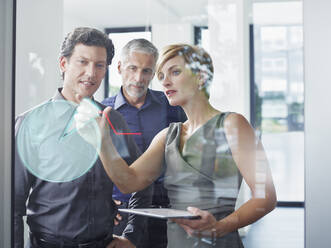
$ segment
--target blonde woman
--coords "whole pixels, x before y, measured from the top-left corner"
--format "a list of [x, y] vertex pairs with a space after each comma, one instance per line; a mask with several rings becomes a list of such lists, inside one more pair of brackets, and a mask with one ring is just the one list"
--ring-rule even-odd
[[[109, 135], [109, 128], [107, 124], [106, 115], [111, 115], [110, 107], [106, 109], [99, 121], [103, 138], [100, 152], [100, 156], [107, 174], [123, 193], [135, 192], [148, 186], [163, 172], [165, 172], [165, 183], [172, 208], [185, 209], [202, 218], [197, 220], [177, 219], [173, 222], [168, 222], [168, 247], [173, 248], [212, 247], [238, 248], [243, 246], [237, 230], [256, 221], [275, 208], [276, 200], [276, 195], [269, 166], [261, 142], [255, 139], [254, 131], [245, 118], [240, 114], [216, 110], [209, 102], [209, 89], [213, 76], [213, 67], [211, 56], [201, 48], [185, 44], [176, 44], [165, 47], [158, 62], [156, 74], [163, 87], [170, 104], [174, 106], [178, 105], [183, 108], [188, 118], [185, 123], [173, 123], [167, 128], [161, 131], [154, 139], [146, 152], [129, 167], [124, 160], [120, 158]], [[235, 204], [242, 177], [248, 185], [252, 194], [251, 198], [235, 211]]]

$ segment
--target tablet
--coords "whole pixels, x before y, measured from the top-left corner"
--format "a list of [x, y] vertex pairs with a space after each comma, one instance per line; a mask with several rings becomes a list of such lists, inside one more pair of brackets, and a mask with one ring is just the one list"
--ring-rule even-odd
[[165, 219], [179, 218], [192, 219], [199, 219], [202, 217], [195, 215], [194, 215], [187, 211], [168, 208], [136, 208], [134, 209], [118, 209], [118, 211], [133, 214], [142, 215], [150, 217]]

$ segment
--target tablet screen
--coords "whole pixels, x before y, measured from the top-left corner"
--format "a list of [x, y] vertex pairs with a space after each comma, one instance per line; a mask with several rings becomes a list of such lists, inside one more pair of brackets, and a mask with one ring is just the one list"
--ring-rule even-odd
[[184, 210], [180, 210], [168, 208], [137, 208], [133, 209], [117, 209], [121, 212], [124, 212], [132, 214], [142, 215], [152, 217], [164, 219], [175, 218], [183, 218], [194, 219], [198, 219], [201, 217], [192, 214], [189, 212]]

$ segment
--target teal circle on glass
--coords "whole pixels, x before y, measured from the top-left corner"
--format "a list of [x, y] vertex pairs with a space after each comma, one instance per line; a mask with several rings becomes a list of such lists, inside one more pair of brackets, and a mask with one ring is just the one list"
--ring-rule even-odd
[[43, 180], [51, 182], [67, 182], [78, 178], [90, 170], [98, 158], [98, 151], [101, 145], [101, 136], [98, 124], [94, 118], [88, 121], [89, 132], [95, 137], [94, 146], [82, 138], [75, 127], [74, 117], [78, 105], [69, 101], [61, 100], [47, 102], [32, 109], [24, 118], [17, 133], [17, 147], [20, 158], [26, 168], [35, 176]]

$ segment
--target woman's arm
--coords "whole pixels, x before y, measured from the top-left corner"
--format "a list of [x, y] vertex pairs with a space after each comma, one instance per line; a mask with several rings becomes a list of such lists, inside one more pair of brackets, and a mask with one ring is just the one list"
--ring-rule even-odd
[[224, 124], [225, 132], [232, 154], [234, 160], [239, 170], [252, 192], [252, 198], [245, 203], [238, 209], [223, 219], [216, 221], [213, 215], [208, 212], [193, 208], [188, 209], [193, 213], [201, 216], [201, 220], [178, 220], [177, 223], [181, 224], [186, 231], [190, 234], [194, 234], [198, 232], [203, 232], [201, 234], [222, 236], [237, 229], [250, 224], [254, 222], [268, 213], [273, 210], [276, 204], [276, 195], [270, 170], [264, 150], [260, 141], [256, 142], [254, 131], [245, 118], [241, 115], [232, 113], [226, 118]]
[[[102, 117], [97, 117], [97, 119], [100, 129], [102, 140], [99, 155], [105, 170], [107, 174], [116, 185], [122, 193], [130, 193], [142, 190], [154, 181], [158, 177], [161, 172], [164, 156], [164, 147], [167, 129], [165, 129], [158, 133], [154, 138], [148, 149], [134, 162], [130, 166], [122, 159], [112, 141], [110, 134], [110, 130], [107, 118], [111, 115], [111, 107], [107, 107], [103, 112]], [[85, 140], [93, 145], [93, 141], [94, 139], [88, 126], [90, 118], [85, 117], [84, 109], [77, 109], [78, 114], [75, 118], [77, 124], [79, 133]]]
[[244, 117], [238, 114], [230, 114], [226, 119], [224, 125], [226, 137], [229, 143], [233, 158], [239, 170], [250, 189], [251, 189], [252, 195], [251, 199], [245, 203], [238, 209], [222, 221], [221, 221], [220, 226], [226, 227], [227, 230], [232, 231], [247, 225], [251, 224], [271, 211], [275, 208], [277, 200], [274, 186], [269, 165], [261, 141], [257, 140], [253, 129]]
[[120, 156], [114, 146], [110, 137], [103, 139], [100, 154], [100, 158], [107, 174], [120, 190], [123, 193], [132, 193], [143, 189], [155, 181], [156, 178], [160, 175], [164, 157], [164, 145], [166, 133], [166, 128], [154, 137], [154, 138], [148, 149], [134, 162], [129, 167], [127, 164]]

